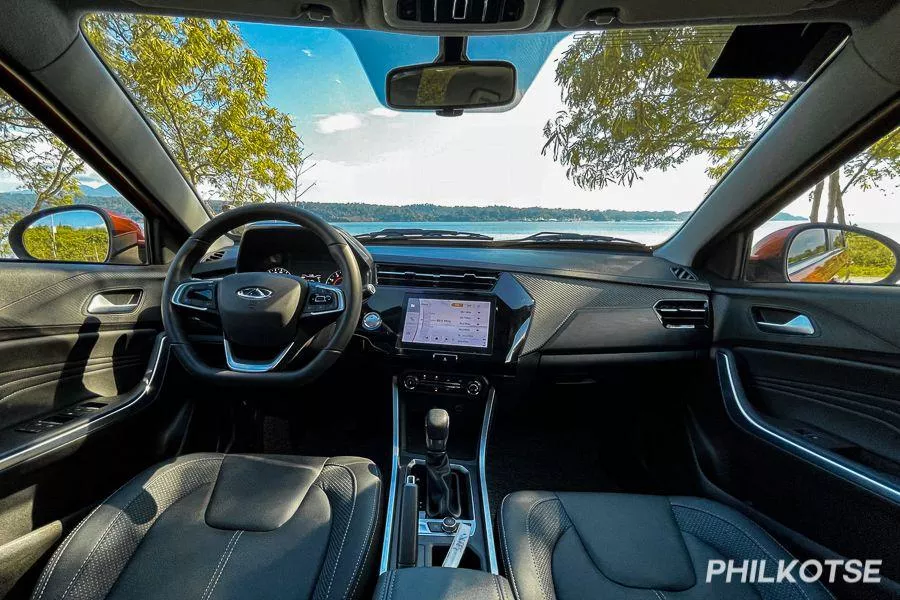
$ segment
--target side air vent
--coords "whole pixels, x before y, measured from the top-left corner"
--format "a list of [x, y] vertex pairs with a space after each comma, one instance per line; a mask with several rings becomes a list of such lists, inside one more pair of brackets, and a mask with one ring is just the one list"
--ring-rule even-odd
[[381, 264], [377, 266], [377, 280], [379, 286], [397, 286], [439, 288], [473, 290], [491, 290], [497, 281], [500, 273], [468, 269], [433, 267], [424, 267], [420, 265]]
[[201, 262], [212, 262], [220, 260], [224, 257], [225, 253], [225, 249], [221, 250], [218, 250], [210, 254], [204, 258]]
[[709, 308], [707, 300], [662, 300], [657, 302], [654, 308], [663, 326], [672, 329], [695, 329], [709, 327]]
[[688, 269], [684, 267], [679, 266], [675, 266], [670, 269], [672, 273], [676, 278], [680, 280], [693, 281], [697, 281], [697, 276], [693, 272]]
[[517, 22], [522, 18], [524, 10], [524, 0], [397, 0], [397, 16], [398, 20], [435, 24], [491, 24]]

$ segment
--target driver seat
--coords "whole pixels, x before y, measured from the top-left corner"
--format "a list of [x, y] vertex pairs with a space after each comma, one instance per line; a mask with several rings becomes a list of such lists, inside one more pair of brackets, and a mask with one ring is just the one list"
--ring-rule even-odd
[[61, 544], [48, 563], [31, 597], [35, 600], [57, 600], [195, 598], [200, 600], [310, 598], [318, 600], [355, 598], [360, 595], [373, 555], [371, 551], [380, 513], [381, 483], [377, 466], [363, 458], [315, 458], [294, 456], [190, 454], [153, 467], [131, 480], [91, 512]]

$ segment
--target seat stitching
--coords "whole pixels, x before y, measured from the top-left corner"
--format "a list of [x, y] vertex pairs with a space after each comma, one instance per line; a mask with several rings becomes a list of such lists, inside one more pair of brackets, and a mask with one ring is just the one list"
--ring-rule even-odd
[[223, 562], [228, 551], [239, 532], [240, 531], [235, 531], [227, 543], [222, 552], [219, 560], [209, 579], [208, 583], [201, 597], [201, 600], [207, 597], [210, 590], [210, 587]]
[[[138, 492], [123, 509], [119, 509], [118, 513], [112, 521], [107, 526], [104, 531], [93, 546], [65, 589], [59, 600], [64, 600], [75, 582], [90, 560], [99, 545], [113, 526], [140, 496]], [[209, 458], [197, 459], [177, 464], [172, 465], [164, 471], [156, 473], [141, 486], [141, 492], [156, 479], [188, 465], [205, 461], [217, 461], [221, 462], [222, 458]]]
[[396, 573], [395, 571], [394, 575], [391, 580], [389, 593], [388, 598], [388, 600], [392, 599], [393, 597], [395, 584], [396, 582]]
[[365, 555], [359, 558], [355, 570], [353, 588], [345, 598], [350, 598], [355, 597], [357, 589], [362, 577], [362, 573], [359, 566], [363, 564], [374, 546], [374, 535], [378, 520], [377, 512], [381, 496], [381, 483], [379, 479], [376, 485], [376, 492], [374, 495], [372, 513], [370, 517], [370, 524], [367, 536], [368, 543], [364, 545], [365, 549]]
[[209, 593], [204, 595], [207, 599], [211, 597], [214, 590], [221, 576], [224, 571], [231, 556], [244, 530], [238, 530], [232, 537], [229, 543], [231, 546], [226, 555], [223, 553], [224, 562], [220, 561], [221, 569], [217, 568], [218, 572], [215, 576], [215, 579], [210, 581], [207, 587]]
[[519, 600], [523, 600], [518, 591], [513, 573], [512, 564], [512, 559], [510, 555], [506, 535], [506, 528], [503, 524], [503, 510], [509, 495], [508, 495], [501, 501], [499, 526], [505, 552], [504, 555], [508, 575], [513, 588], [514, 596]]
[[493, 578], [497, 591], [498, 599], [501, 600], [505, 600], [502, 589], [502, 587], [500, 584], [499, 578], [496, 576], [491, 577]]
[[[699, 508], [673, 503], [671, 505], [705, 514], [719, 521], [736, 529], [742, 533], [770, 559], [776, 561], [775, 557], [751, 534], [737, 524], [723, 518], [710, 512]], [[809, 597], [801, 585], [794, 584], [803, 597], [809, 600]], [[774, 540], [779, 547], [789, 556], [794, 557], [773, 538], [769, 538]]]
[[54, 556], [49, 569], [42, 577], [39, 583], [44, 582], [37, 597], [40, 600], [48, 584], [52, 574], [56, 566], [64, 553], [66, 548], [81, 528], [107, 500], [97, 505], [86, 518], [82, 520], [67, 538], [61, 547], [57, 551]]

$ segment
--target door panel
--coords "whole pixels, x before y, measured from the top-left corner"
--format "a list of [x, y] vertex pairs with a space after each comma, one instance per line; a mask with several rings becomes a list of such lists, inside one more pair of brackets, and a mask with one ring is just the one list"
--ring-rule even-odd
[[27, 597], [51, 548], [86, 510], [143, 468], [175, 452], [191, 412], [178, 393], [163, 394], [163, 386], [183, 386], [183, 375], [177, 365], [171, 367], [160, 315], [161, 290], [166, 271], [164, 267], [45, 263], [0, 261], [0, 597], [10, 590], [10, 598]]
[[[847, 558], [882, 559], [884, 582], [879, 592], [890, 595], [899, 589], [895, 582], [900, 580], [900, 548], [896, 536], [896, 524], [900, 522], [900, 317], [896, 310], [900, 289], [823, 284], [749, 285], [714, 288], [714, 356], [718, 383], [708, 399], [696, 403], [690, 421], [701, 470], [711, 483], [747, 507], [775, 520], [796, 536], [798, 546], [825, 549], [819, 559], [831, 553]], [[807, 317], [812, 329], [773, 331], [758, 322], [788, 322], [800, 315]], [[840, 597], [879, 597], [871, 586], [846, 586], [840, 590]]]
[[[15, 262], [0, 265], [0, 420], [0, 427], [10, 427], [37, 416], [94, 397], [108, 397], [125, 393], [138, 385], [144, 373], [156, 335], [162, 328], [159, 305], [165, 269], [150, 267], [119, 267], [112, 265], [75, 265]], [[107, 304], [124, 304], [128, 312], [109, 312], [108, 308], [97, 310], [97, 296], [107, 299]]]

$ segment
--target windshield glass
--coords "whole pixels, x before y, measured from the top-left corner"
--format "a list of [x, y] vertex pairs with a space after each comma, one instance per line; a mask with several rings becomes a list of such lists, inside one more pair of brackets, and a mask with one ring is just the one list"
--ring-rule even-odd
[[470, 38], [468, 58], [509, 60], [517, 67], [518, 103], [508, 111], [468, 112], [458, 117], [394, 111], [384, 106], [385, 75], [393, 67], [432, 61], [438, 52], [438, 38], [376, 32], [239, 23], [142, 15], [96, 14], [86, 17], [82, 26], [94, 47], [153, 122], [187, 177], [213, 213], [251, 202], [273, 201], [297, 203], [354, 234], [412, 228], [485, 234], [497, 240], [519, 238], [542, 232], [612, 236], [651, 244], [666, 240], [701, 202], [708, 190], [797, 88], [798, 82], [706, 78], [732, 29], [720, 27], [614, 31], [563, 36], [557, 33]]

